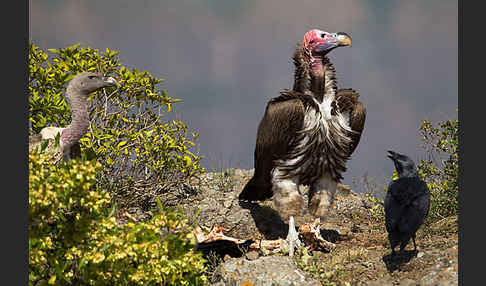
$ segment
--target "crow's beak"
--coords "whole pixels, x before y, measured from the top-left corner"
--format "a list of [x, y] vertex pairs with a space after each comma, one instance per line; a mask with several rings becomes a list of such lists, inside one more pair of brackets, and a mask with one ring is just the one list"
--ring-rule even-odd
[[389, 154], [388, 156], [387, 154], [387, 157], [393, 160], [395, 160], [397, 153], [393, 151], [389, 151], [391, 150], [387, 151]]

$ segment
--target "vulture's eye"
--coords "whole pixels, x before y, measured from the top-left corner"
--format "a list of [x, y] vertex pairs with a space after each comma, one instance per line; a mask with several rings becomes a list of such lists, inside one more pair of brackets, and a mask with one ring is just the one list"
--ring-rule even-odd
[[93, 75], [88, 76], [89, 79], [94, 79], [98, 77], [94, 75]]
[[321, 38], [325, 38], [326, 36], [326, 34], [321, 34]]

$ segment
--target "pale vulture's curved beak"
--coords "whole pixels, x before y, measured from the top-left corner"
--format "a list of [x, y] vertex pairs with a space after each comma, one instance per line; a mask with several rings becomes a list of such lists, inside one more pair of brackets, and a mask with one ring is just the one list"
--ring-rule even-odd
[[116, 86], [118, 83], [115, 78], [111, 77], [107, 77], [109, 78], [105, 79], [105, 84], [106, 82], [107, 86]]

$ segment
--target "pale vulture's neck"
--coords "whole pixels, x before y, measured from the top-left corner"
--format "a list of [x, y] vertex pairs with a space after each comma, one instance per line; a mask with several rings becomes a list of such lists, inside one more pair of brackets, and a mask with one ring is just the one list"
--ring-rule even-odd
[[87, 107], [87, 95], [83, 94], [77, 89], [68, 87], [67, 90], [67, 95], [72, 115], [72, 119], [71, 123], [68, 127], [64, 129], [61, 135], [62, 144], [65, 148], [69, 148], [81, 139], [87, 132], [90, 124], [88, 108]]

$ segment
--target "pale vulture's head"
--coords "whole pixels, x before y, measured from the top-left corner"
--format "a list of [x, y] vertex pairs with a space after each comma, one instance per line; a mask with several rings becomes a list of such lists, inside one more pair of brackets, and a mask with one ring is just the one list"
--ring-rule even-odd
[[97, 90], [108, 86], [112, 86], [117, 84], [116, 80], [111, 77], [104, 79], [100, 74], [91, 72], [83, 72], [76, 75], [69, 83], [69, 87], [74, 89], [82, 93], [87, 95]]

